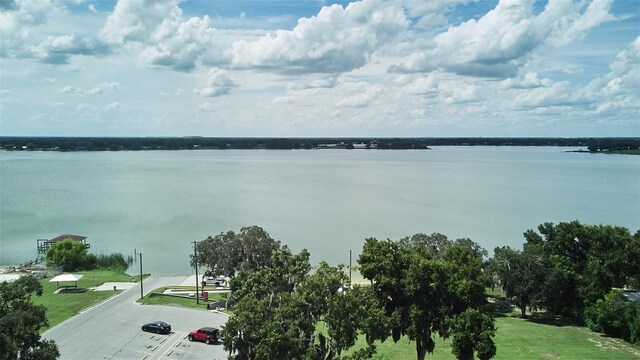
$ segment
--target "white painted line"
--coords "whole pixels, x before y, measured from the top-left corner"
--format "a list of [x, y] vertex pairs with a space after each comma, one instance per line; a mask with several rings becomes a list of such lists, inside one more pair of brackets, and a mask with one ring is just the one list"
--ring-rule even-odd
[[166, 346], [167, 348], [161, 356], [160, 354], [160, 358], [161, 358], [168, 355], [165, 354], [169, 353], [169, 354], [173, 353], [174, 349], [173, 350], [174, 344], [181, 342], [180, 340], [180, 336], [176, 336], [179, 334], [177, 333], [176, 332], [175, 340], [176, 341], [172, 343], [172, 342], [174, 339], [172, 337], [171, 341], [168, 342]]
[[98, 303], [84, 309], [79, 312], [78, 314], [81, 314], [97, 307], [114, 299], [124, 293], [124, 291], [120, 291], [122, 292], [115, 294], [112, 296]]

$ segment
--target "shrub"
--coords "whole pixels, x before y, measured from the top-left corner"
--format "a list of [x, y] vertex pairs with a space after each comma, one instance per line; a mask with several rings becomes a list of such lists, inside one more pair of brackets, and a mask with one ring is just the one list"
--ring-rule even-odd
[[47, 262], [50, 266], [62, 266], [64, 271], [74, 271], [84, 269], [90, 269], [95, 267], [96, 257], [88, 252], [85, 244], [69, 239], [65, 239], [53, 245], [45, 254]]
[[629, 340], [633, 343], [640, 344], [640, 303], [636, 302], [634, 303], [630, 303], [628, 308], [625, 314], [625, 318], [629, 328]]
[[584, 312], [586, 323], [591, 330], [604, 333], [611, 336], [619, 337], [634, 343], [640, 344], [640, 303], [628, 301], [621, 290], [613, 290], [605, 296], [605, 298], [599, 300], [594, 304], [586, 308]]
[[102, 268], [120, 269], [126, 271], [133, 262], [133, 257], [129, 255], [126, 259], [121, 253], [111, 253], [113, 254], [106, 255], [102, 254], [97, 256], [97, 267]]

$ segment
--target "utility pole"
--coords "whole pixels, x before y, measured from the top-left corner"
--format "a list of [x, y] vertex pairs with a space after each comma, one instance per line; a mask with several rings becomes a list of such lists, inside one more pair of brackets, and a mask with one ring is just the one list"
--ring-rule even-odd
[[199, 285], [198, 272], [197, 253], [197, 241], [194, 240], [192, 243], [194, 244], [194, 255], [195, 273], [196, 293], [196, 301], [198, 305], [199, 303]]
[[142, 253], [139, 253], [140, 261], [139, 259], [140, 265], [140, 292], [141, 294], [140, 299], [142, 299], [144, 295], [143, 288], [143, 278], [142, 261]]
[[352, 250], [349, 250], [349, 284], [351, 287], [352, 281]]

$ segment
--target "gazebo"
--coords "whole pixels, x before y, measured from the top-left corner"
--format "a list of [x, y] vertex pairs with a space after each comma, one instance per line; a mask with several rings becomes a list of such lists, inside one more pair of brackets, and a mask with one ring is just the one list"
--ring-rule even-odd
[[[56, 288], [59, 288], [58, 282], [75, 282], [74, 287], [77, 288], [77, 282], [81, 277], [82, 279], [83, 275], [75, 274], [61, 274], [48, 281], [51, 282], [56, 282]], [[67, 287], [66, 285], [65, 288]]]
[[86, 236], [70, 234], [63, 234], [51, 239], [37, 239], [37, 251], [39, 255], [43, 255], [56, 243], [66, 239], [83, 243], [87, 248], [90, 248], [90, 244], [87, 244], [86, 241], [87, 237]]

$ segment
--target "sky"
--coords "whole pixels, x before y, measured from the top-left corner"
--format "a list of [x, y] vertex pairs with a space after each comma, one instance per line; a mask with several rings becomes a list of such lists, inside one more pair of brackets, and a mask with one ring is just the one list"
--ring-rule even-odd
[[277, 137], [551, 137], [640, 136], [640, 0], [511, 0], [489, 1], [459, 0], [367, 0], [351, 2], [288, 0], [0, 0], [0, 136], [148, 136]]

